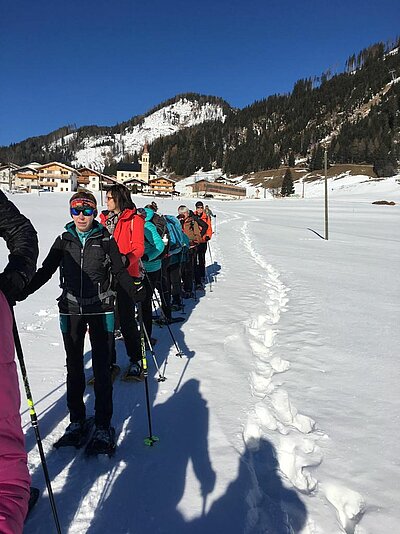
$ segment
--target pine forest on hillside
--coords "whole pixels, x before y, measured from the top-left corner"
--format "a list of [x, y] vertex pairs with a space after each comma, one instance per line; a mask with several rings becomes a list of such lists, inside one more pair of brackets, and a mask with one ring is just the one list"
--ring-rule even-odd
[[180, 176], [188, 176], [200, 169], [222, 168], [227, 175], [239, 175], [262, 170], [279, 168], [282, 164], [293, 166], [296, 158], [305, 160], [310, 171], [323, 168], [324, 141], [329, 145], [329, 163], [372, 164], [378, 177], [394, 175], [399, 164], [400, 116], [400, 60], [399, 38], [395, 44], [378, 43], [348, 58], [344, 72], [333, 75], [328, 71], [319, 77], [298, 80], [290, 94], [273, 95], [239, 110], [231, 108], [228, 103], [220, 98], [189, 93], [177, 96], [157, 106], [145, 114], [113, 127], [89, 126], [78, 128], [71, 124], [47, 135], [28, 139], [23, 142], [0, 148], [0, 161], [22, 164], [32, 161], [43, 163], [55, 160], [69, 164], [74, 161], [75, 153], [84, 146], [83, 141], [89, 137], [100, 137], [97, 146], [104, 147], [104, 172], [114, 173], [118, 161], [133, 161], [138, 155], [120, 148], [122, 136], [143, 121], [145, 117], [183, 98], [202, 103], [211, 103], [222, 107], [226, 120], [214, 120], [181, 129], [172, 135], [160, 136], [150, 144], [152, 166]]

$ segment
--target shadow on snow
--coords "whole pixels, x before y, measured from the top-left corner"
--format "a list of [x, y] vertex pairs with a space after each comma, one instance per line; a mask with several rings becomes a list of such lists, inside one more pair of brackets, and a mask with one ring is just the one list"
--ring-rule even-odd
[[[92, 518], [87, 533], [102, 534], [106, 528], [114, 533], [140, 533], [145, 531], [162, 534], [211, 533], [263, 533], [279, 534], [300, 532], [306, 521], [306, 508], [295, 490], [284, 488], [280, 477], [274, 447], [264, 438], [247, 446], [238, 460], [237, 475], [220, 497], [212, 497], [218, 473], [214, 471], [209, 455], [208, 439], [209, 413], [206, 400], [201, 395], [199, 381], [194, 379], [184, 380], [186, 370], [195, 353], [185, 343], [184, 335], [176, 322], [172, 330], [178, 344], [187, 359], [171, 396], [163, 403], [157, 402], [163, 397], [162, 382], [148, 378], [153, 429], [161, 441], [153, 447], [144, 447], [143, 440], [148, 434], [146, 405], [143, 384], [117, 381], [114, 385], [114, 410], [113, 423], [119, 436], [117, 451], [115, 457], [84, 458], [84, 451], [51, 449], [47, 454], [48, 469], [53, 482], [63, 473], [63, 486], [54, 493], [63, 532], [80, 532], [87, 527], [88, 515]], [[42, 497], [26, 524], [25, 533], [49, 531], [54, 527], [48, 499]], [[65, 394], [40, 416], [40, 431], [48, 440], [59, 421], [67, 416]], [[163, 328], [158, 333], [165, 332], [156, 346], [156, 355], [160, 369], [168, 358], [174, 345], [167, 329]], [[198, 512], [186, 518], [180, 510], [180, 503], [186, 499], [194, 503]], [[32, 484], [45, 491], [45, 484], [40, 465], [32, 474]], [[221, 267], [215, 262], [206, 268], [210, 290]], [[117, 342], [118, 363], [127, 362], [124, 344]], [[92, 388], [88, 388], [86, 402], [89, 414], [93, 411], [94, 397]], [[186, 301], [184, 318], [188, 319], [198, 300]], [[27, 433], [28, 451], [35, 446], [34, 434], [31, 428]], [[189, 465], [195, 477], [188, 476]], [[201, 299], [206, 292], [196, 294]], [[90, 352], [85, 355], [85, 360], [90, 359]], [[79, 527], [80, 515], [84, 524]], [[185, 488], [189, 480], [192, 488]]]

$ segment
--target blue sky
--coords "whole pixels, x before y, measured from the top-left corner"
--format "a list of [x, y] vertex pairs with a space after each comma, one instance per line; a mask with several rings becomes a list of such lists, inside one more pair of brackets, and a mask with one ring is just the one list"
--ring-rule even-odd
[[182, 92], [195, 92], [220, 96], [236, 107], [243, 107], [272, 94], [290, 92], [297, 79], [321, 74], [326, 69], [342, 69], [348, 56], [378, 41], [386, 41], [400, 34], [400, 0], [363, 1], [359, 0], [246, 0], [165, 1], [107, 0], [14, 0], [2, 5], [0, 23], [0, 146], [33, 136], [47, 133], [61, 126], [74, 123], [78, 126], [91, 124], [112, 125], [147, 111], [161, 102]]

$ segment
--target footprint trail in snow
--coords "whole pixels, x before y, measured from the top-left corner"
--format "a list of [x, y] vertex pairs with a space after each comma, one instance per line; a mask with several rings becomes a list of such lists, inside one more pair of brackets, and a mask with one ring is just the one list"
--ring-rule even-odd
[[[257, 450], [259, 441], [264, 438], [273, 442], [276, 449], [277, 461], [283, 482], [306, 495], [318, 495], [334, 507], [339, 525], [339, 531], [348, 534], [360, 532], [357, 528], [365, 507], [363, 499], [357, 492], [330, 483], [324, 484], [318, 482], [316, 468], [323, 460], [323, 454], [318, 442], [329, 438], [317, 428], [316, 423], [311, 417], [300, 413], [291, 401], [288, 392], [274, 378], [275, 374], [284, 373], [290, 370], [290, 363], [278, 355], [275, 346], [279, 330], [278, 326], [282, 315], [287, 309], [289, 289], [280, 281], [280, 274], [255, 250], [249, 229], [249, 222], [245, 221], [241, 230], [241, 241], [250, 258], [260, 269], [260, 302], [253, 307], [259, 310], [264, 308], [264, 313], [255, 313], [247, 323], [247, 336], [253, 355], [254, 364], [249, 380], [253, 396], [258, 399], [249, 415], [243, 431], [243, 439], [248, 447]], [[314, 534], [323, 532], [313, 519], [308, 517], [307, 523], [301, 532], [305, 534]], [[257, 507], [254, 501], [252, 508], [252, 521], [254, 524], [254, 514]], [[288, 526], [288, 532], [293, 532], [292, 528]], [[260, 508], [258, 513], [263, 514]], [[249, 494], [248, 501], [252, 498]]]

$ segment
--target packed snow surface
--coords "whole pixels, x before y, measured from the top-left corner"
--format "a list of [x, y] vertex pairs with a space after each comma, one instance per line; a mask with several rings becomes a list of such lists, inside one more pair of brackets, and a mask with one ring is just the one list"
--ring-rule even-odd
[[[143, 444], [148, 431], [144, 384], [115, 381], [113, 422], [119, 439], [115, 457], [85, 458], [83, 451], [56, 450], [51, 446], [68, 424], [65, 397], [65, 357], [58, 325], [56, 298], [60, 293], [57, 274], [45, 287], [16, 307], [16, 315], [63, 533], [222, 533], [383, 534], [399, 532], [400, 470], [397, 447], [400, 441], [398, 348], [400, 344], [399, 271], [400, 249], [399, 206], [372, 205], [372, 200], [400, 200], [400, 188], [394, 180], [389, 191], [383, 183], [359, 190], [346, 188], [330, 199], [329, 240], [324, 240], [324, 205], [322, 197], [272, 200], [208, 201], [215, 214], [214, 233], [207, 259], [208, 281], [205, 292], [199, 290], [196, 300], [186, 300], [184, 323], [171, 325], [173, 336], [185, 356], [180, 358], [167, 328], [154, 327], [156, 361], [168, 380], [157, 382], [158, 373], [149, 353], [149, 384], [153, 432], [160, 440], [151, 448]], [[66, 194], [15, 195], [11, 198], [32, 221], [40, 234], [41, 261], [69, 218]], [[33, 482], [43, 493], [25, 527], [25, 534], [55, 531], [34, 434], [23, 402], [22, 415]], [[182, 201], [193, 207], [195, 199], [157, 200], [161, 212], [174, 214]], [[122, 340], [117, 342], [118, 360], [122, 367], [128, 364]], [[87, 388], [88, 413], [93, 411], [93, 389]], [[90, 375], [90, 347], [87, 343], [85, 361]], [[148, 198], [135, 197], [138, 207], [148, 203]]]

